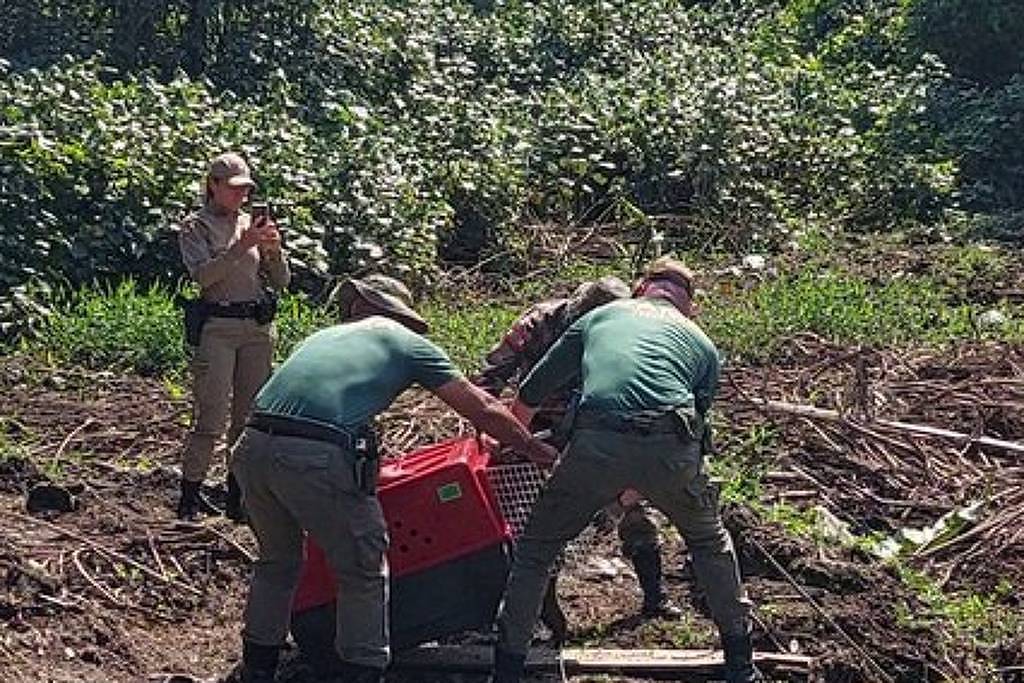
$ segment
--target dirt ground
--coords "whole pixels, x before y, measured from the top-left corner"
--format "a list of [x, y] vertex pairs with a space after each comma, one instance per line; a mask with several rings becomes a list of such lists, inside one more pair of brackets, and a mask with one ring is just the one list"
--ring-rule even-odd
[[[1024, 575], [1024, 473], [1020, 453], [880, 428], [867, 414], [943, 426], [968, 425], [965, 431], [1020, 443], [1024, 438], [1024, 351], [977, 342], [940, 355], [911, 350], [840, 349], [806, 337], [786, 346], [791, 351], [770, 368], [735, 368], [723, 385], [718, 450], [742, 454], [735, 466], [759, 472], [761, 511], [783, 500], [792, 510], [824, 509], [853, 532], [892, 535], [907, 527], [923, 527], [980, 499], [981, 515], [907, 559], [906, 565], [933, 578], [943, 589], [995, 595], [980, 607], [981, 630], [958, 631], [941, 608], [864, 549], [827, 541], [828, 529], [797, 536], [744, 505], [729, 505], [725, 517], [737, 543], [749, 592], [756, 605], [756, 648], [810, 654], [818, 659], [821, 681], [881, 680], [878, 669], [896, 681], [1019, 680], [1024, 667], [1024, 606], [1019, 595]], [[174, 673], [214, 681], [237, 661], [247, 565], [256, 547], [249, 531], [216, 517], [199, 526], [178, 524], [171, 510], [177, 491], [176, 465], [189, 407], [159, 381], [44, 368], [9, 358], [0, 368], [0, 681], [165, 681]], [[620, 561], [614, 531], [597, 535], [564, 573], [559, 592], [573, 628], [571, 644], [610, 647], [715, 647], [713, 631], [677, 535], [665, 527], [665, 563], [669, 593], [687, 612], [682, 621], [638, 620], [639, 590], [627, 563]], [[839, 421], [775, 412], [757, 402], [766, 400], [838, 410], [846, 417]], [[36, 488], [35, 501], [69, 510], [28, 512], [29, 491], [46, 482], [62, 485], [56, 492]], [[414, 411], [407, 403], [396, 407], [390, 428], [408, 442], [408, 430], [397, 429]], [[446, 680], [439, 675], [395, 674], [389, 681]], [[454, 424], [436, 422], [421, 438], [434, 439]], [[774, 436], [760, 445], [749, 435], [764, 428]], [[285, 678], [301, 681], [301, 666]], [[984, 623], [985, 612], [995, 615], [997, 623]]]

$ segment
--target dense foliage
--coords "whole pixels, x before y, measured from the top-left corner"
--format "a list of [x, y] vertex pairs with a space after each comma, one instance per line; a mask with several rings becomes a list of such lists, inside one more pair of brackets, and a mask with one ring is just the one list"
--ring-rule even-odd
[[740, 250], [783, 240], [794, 227], [821, 222], [863, 229], [889, 229], [917, 221], [938, 221], [951, 208], [988, 212], [1011, 234], [1024, 207], [1021, 10], [1014, 0], [793, 0], [777, 5], [749, 1], [681, 3], [670, 0], [409, 0], [393, 3], [302, 1], [15, 0], [0, 32], [0, 287], [6, 321], [23, 314], [34, 281], [76, 284], [131, 275], [143, 282], [179, 276], [172, 224], [195, 202], [206, 159], [223, 149], [241, 148], [255, 164], [262, 193], [280, 206], [300, 287], [315, 292], [329, 275], [376, 263], [426, 284], [439, 257], [463, 260], [521, 248], [514, 228], [524, 219], [580, 223], [676, 214], [671, 240]]

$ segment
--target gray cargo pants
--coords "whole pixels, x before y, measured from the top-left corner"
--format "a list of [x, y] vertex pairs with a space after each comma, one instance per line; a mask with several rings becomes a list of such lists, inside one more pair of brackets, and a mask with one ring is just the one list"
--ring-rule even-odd
[[292, 598], [302, 566], [303, 529], [312, 534], [324, 550], [338, 582], [336, 651], [342, 660], [375, 668], [385, 668], [390, 658], [387, 612], [388, 594], [387, 537], [385, 520], [377, 496], [364, 494], [356, 484], [350, 456], [335, 444], [302, 438], [270, 435], [247, 427], [236, 446], [231, 467], [241, 487], [250, 522], [258, 540], [259, 558], [254, 567], [246, 609], [243, 638], [258, 645], [282, 646], [288, 632]]
[[536, 504], [522, 536], [518, 539], [504, 601], [499, 614], [499, 646], [509, 653], [526, 654], [552, 564], [567, 542], [577, 536], [590, 522], [595, 512], [615, 499], [623, 489], [636, 488], [677, 527], [692, 554], [696, 578], [705, 589], [711, 613], [721, 633], [728, 636], [748, 633], [750, 604], [743, 591], [732, 542], [720, 519], [717, 490], [704, 472], [700, 442], [673, 433], [639, 434], [597, 429], [578, 429]]

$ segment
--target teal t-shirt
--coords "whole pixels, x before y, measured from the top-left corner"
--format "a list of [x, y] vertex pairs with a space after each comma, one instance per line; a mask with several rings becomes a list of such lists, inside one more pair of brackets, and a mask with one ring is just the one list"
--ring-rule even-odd
[[309, 420], [344, 428], [355, 427], [366, 423], [389, 406], [399, 394], [415, 382], [431, 390], [461, 376], [445, 352], [426, 338], [387, 318], [375, 316], [360, 321], [338, 325], [319, 331], [307, 338], [275, 372], [256, 396], [254, 411]]
[[670, 302], [650, 297], [614, 302], [598, 308], [576, 321], [548, 351], [522, 384], [519, 397], [528, 406], [537, 406], [548, 395], [579, 377], [582, 382], [581, 408], [624, 414], [640, 411], [669, 410], [688, 405], [703, 415], [709, 407], [717, 391], [722, 361], [713, 343], [697, 325], [679, 312]]

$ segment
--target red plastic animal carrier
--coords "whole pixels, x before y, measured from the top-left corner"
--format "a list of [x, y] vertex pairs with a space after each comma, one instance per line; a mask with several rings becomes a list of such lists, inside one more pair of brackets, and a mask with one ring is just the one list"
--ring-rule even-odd
[[[490, 484], [489, 455], [480, 450], [476, 438], [466, 437], [426, 447], [382, 466], [378, 490], [390, 537], [388, 556], [391, 573], [391, 621], [392, 643], [397, 649], [463, 630], [491, 625], [501, 596], [508, 567], [511, 533]], [[305, 563], [293, 604], [293, 614], [332, 603], [337, 597], [335, 580], [324, 553], [311, 537], [307, 539]]]

